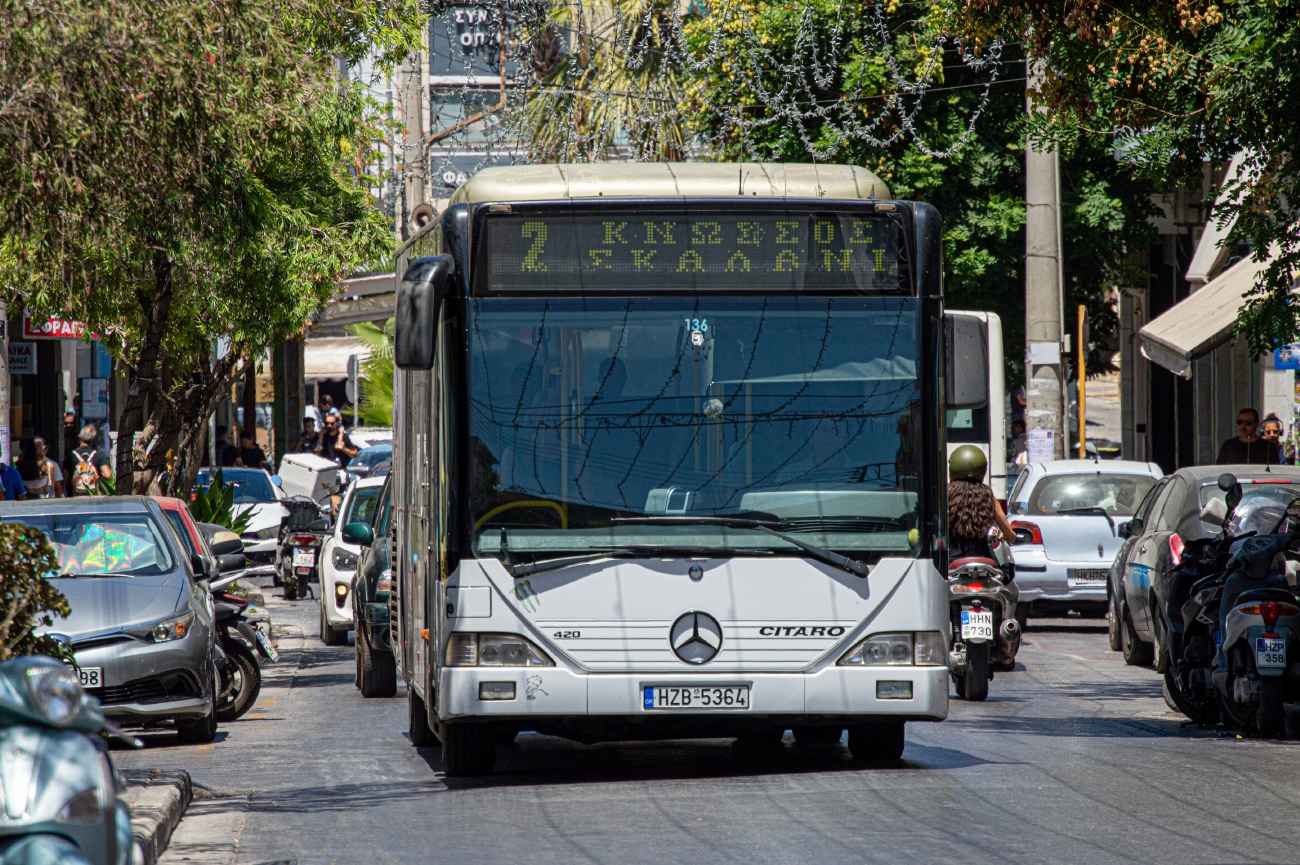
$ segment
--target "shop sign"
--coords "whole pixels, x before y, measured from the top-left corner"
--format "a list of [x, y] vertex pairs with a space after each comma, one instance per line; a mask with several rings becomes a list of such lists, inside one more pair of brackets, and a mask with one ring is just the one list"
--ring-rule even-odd
[[85, 335], [95, 339], [99, 338], [99, 334], [87, 334], [85, 325], [79, 321], [62, 319], [55, 316], [44, 317], [34, 316], [25, 311], [23, 318], [23, 338], [45, 338], [82, 339]]
[[8, 370], [11, 375], [37, 375], [36, 344], [32, 342], [13, 342], [8, 344]]

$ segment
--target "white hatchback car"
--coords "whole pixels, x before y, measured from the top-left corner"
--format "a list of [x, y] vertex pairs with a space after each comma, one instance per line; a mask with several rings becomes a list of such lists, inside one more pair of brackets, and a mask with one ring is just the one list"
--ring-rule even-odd
[[349, 487], [340, 506], [340, 515], [330, 535], [323, 542], [320, 554], [320, 638], [327, 645], [346, 645], [348, 631], [354, 628], [350, 594], [352, 581], [357, 569], [361, 547], [343, 540], [343, 527], [353, 522], [373, 525], [385, 477], [359, 479]]
[[1017, 536], [1013, 549], [1019, 597], [1018, 616], [1022, 622], [1031, 615], [1042, 616], [1069, 611], [1100, 613], [1106, 609], [1108, 571], [1124, 540], [1118, 535], [1117, 526], [1131, 517], [1148, 492], [1164, 474], [1156, 464], [1147, 462], [1087, 459], [1028, 464], [1008, 496], [1008, 518]]

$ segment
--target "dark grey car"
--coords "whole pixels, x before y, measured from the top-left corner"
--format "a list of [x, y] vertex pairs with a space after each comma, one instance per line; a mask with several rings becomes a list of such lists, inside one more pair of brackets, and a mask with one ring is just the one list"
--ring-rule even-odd
[[104, 714], [128, 726], [154, 726], [166, 721], [174, 723], [182, 742], [208, 742], [215, 738], [215, 656], [211, 599], [201, 580], [208, 565], [201, 559], [193, 563], [157, 503], [145, 497], [83, 497], [0, 503], [0, 521], [30, 525], [41, 530], [53, 545], [59, 560], [59, 574], [48, 577], [67, 598], [72, 612], [47, 630], [65, 638], [75, 654], [84, 689], [102, 702]]

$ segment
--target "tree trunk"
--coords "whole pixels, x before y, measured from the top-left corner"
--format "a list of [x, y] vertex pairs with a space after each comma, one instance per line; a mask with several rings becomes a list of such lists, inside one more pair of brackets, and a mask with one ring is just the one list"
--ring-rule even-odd
[[[146, 491], [136, 481], [135, 434], [141, 430], [148, 391], [157, 386], [160, 350], [173, 296], [173, 264], [165, 252], [155, 251], [153, 258], [154, 280], [152, 295], [139, 289], [136, 296], [147, 316], [147, 323], [133, 370], [128, 370], [128, 394], [119, 419], [116, 451], [117, 475], [116, 491], [120, 494], [142, 494]], [[151, 477], [143, 483], [146, 488]]]

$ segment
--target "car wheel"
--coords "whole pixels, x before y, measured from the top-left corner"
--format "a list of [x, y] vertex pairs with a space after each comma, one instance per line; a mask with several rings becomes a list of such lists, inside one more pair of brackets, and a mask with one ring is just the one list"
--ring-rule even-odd
[[1130, 666], [1147, 667], [1151, 665], [1154, 657], [1154, 649], [1153, 645], [1142, 640], [1137, 634], [1127, 604], [1121, 606], [1121, 649], [1125, 663]]
[[214, 676], [213, 688], [211, 696], [211, 705], [209, 714], [201, 720], [177, 722], [178, 743], [183, 744], [206, 744], [215, 740], [217, 729], [217, 692], [219, 685], [219, 676]]
[[320, 610], [320, 639], [327, 646], [342, 646], [347, 644], [347, 629], [337, 630], [329, 624], [325, 610], [326, 599], [322, 595]]
[[425, 702], [414, 690], [408, 686], [408, 730], [412, 744], [416, 747], [431, 747], [439, 744], [439, 740], [432, 730], [428, 722], [427, 712]]
[[1111, 651], [1120, 651], [1122, 647], [1121, 624], [1117, 601], [1113, 592], [1108, 599], [1108, 643]]
[[471, 776], [489, 774], [495, 766], [496, 744], [493, 728], [487, 724], [462, 722], [445, 724], [441, 753], [444, 773], [448, 777]]
[[391, 652], [374, 651], [364, 633], [359, 633], [355, 642], [357, 655], [360, 665], [359, 675], [361, 696], [368, 698], [378, 698], [391, 697], [396, 694], [396, 675], [395, 662]]
[[855, 760], [867, 763], [888, 763], [901, 759], [905, 746], [905, 721], [886, 721], [850, 727], [848, 733], [848, 747]]

